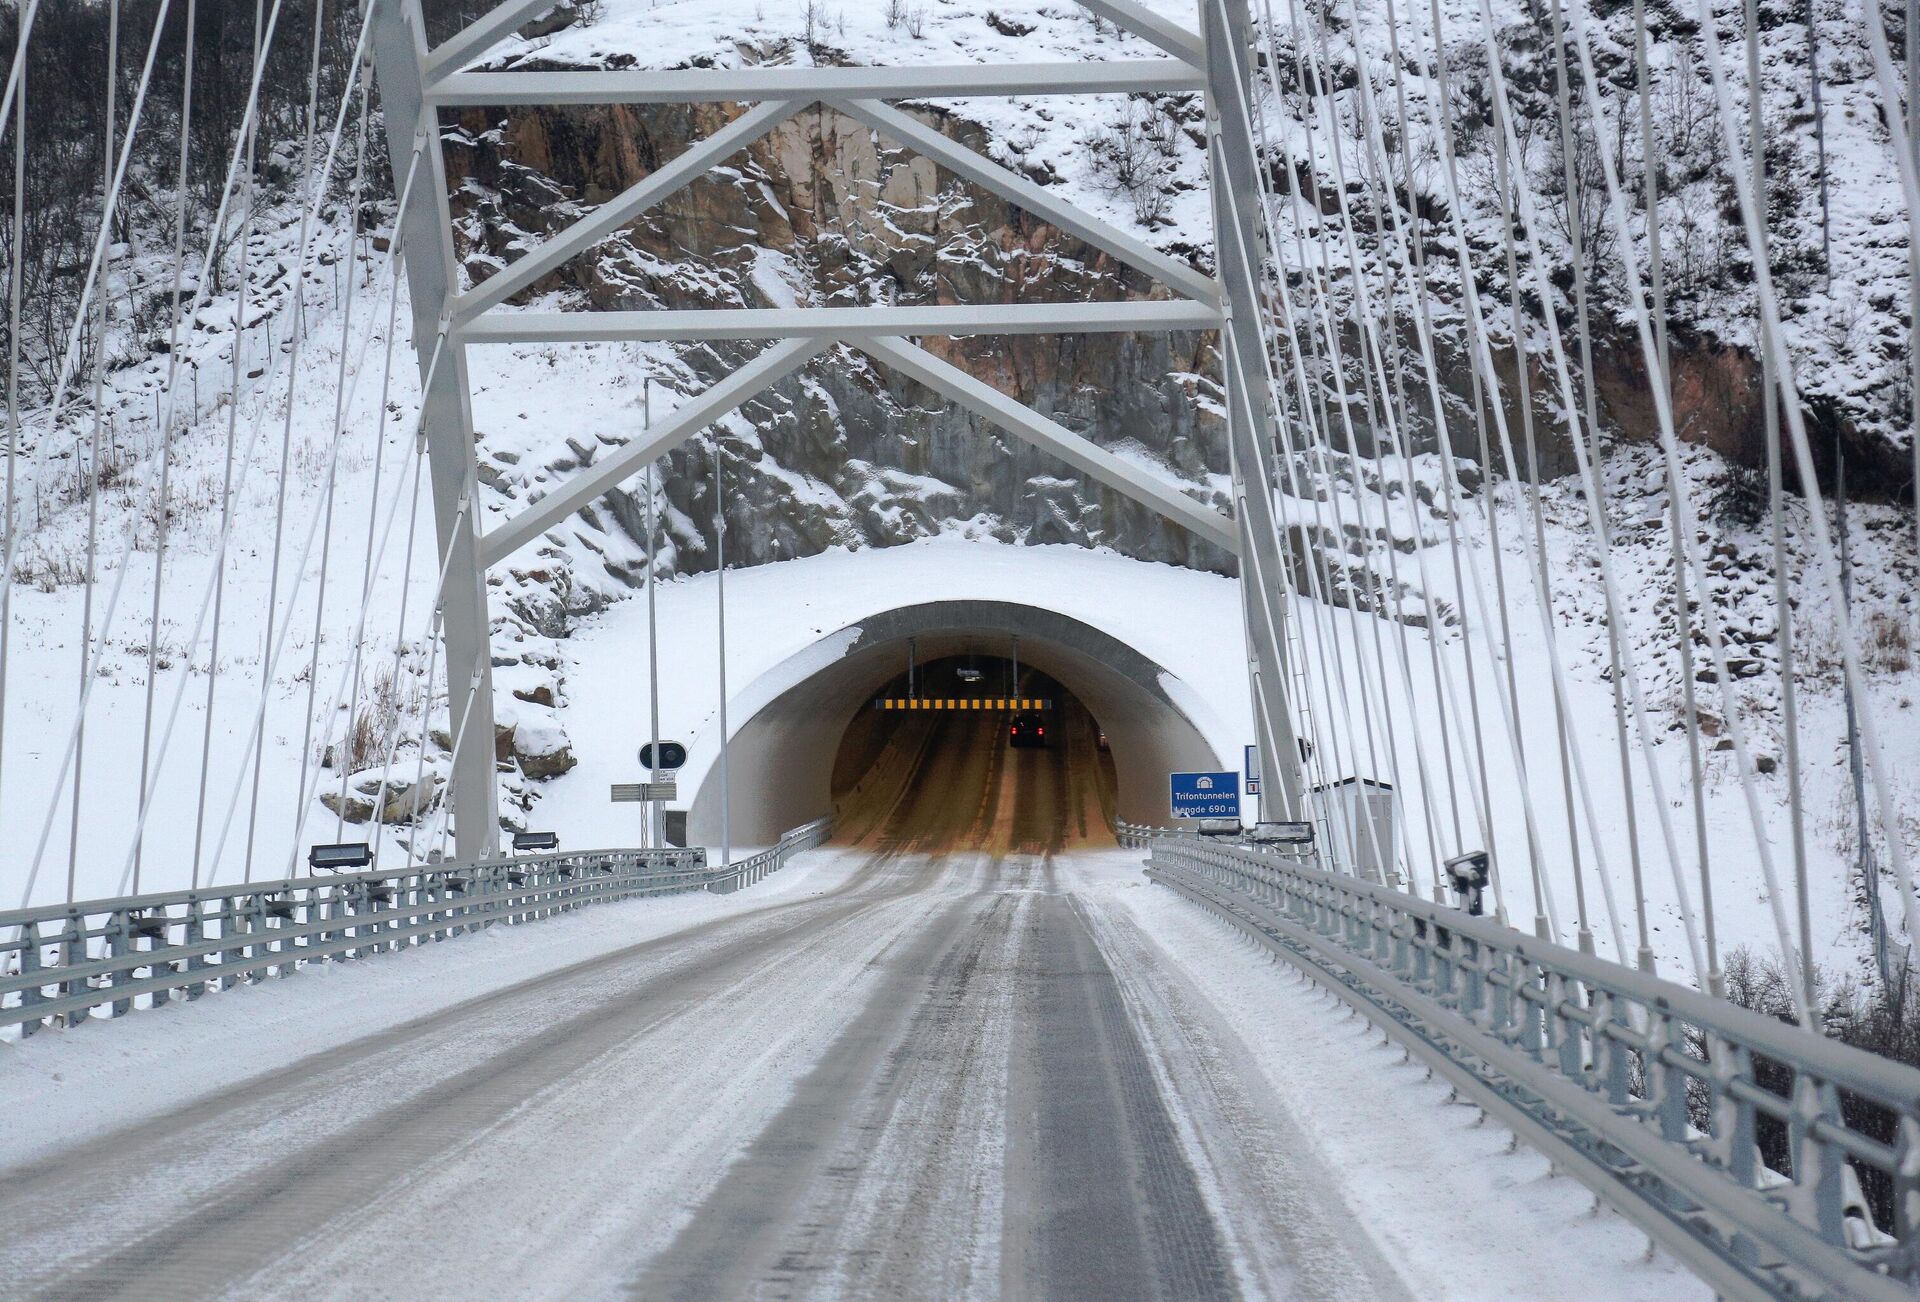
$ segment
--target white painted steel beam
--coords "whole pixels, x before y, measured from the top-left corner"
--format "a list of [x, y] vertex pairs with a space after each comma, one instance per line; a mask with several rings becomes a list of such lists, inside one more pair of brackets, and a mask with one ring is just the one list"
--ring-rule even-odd
[[808, 66], [719, 69], [457, 72], [441, 78], [425, 92], [429, 105], [438, 109], [477, 106], [561, 106], [624, 103], [748, 102], [775, 99], [902, 99], [1152, 92], [1198, 92], [1204, 85], [1203, 73], [1177, 59], [1138, 59], [1101, 62], [903, 66], [817, 67]]
[[1080, 6], [1111, 21], [1120, 27], [1174, 56], [1197, 66], [1204, 67], [1204, 44], [1197, 34], [1147, 9], [1133, 0], [1078, 0]]
[[433, 113], [424, 104], [420, 61], [425, 51], [420, 0], [376, 0], [371, 18], [371, 47], [380, 90], [396, 192], [407, 191], [404, 177], [416, 138], [424, 143], [423, 170], [396, 222], [408, 281], [415, 349], [426, 387], [421, 399], [439, 552], [446, 570], [441, 597], [451, 718], [468, 720], [452, 756], [451, 777], [455, 854], [465, 861], [489, 857], [497, 845], [498, 832], [489, 617], [472, 502], [478, 490], [466, 357], [460, 347], [449, 347], [442, 365], [433, 366], [431, 341], [437, 339], [457, 281], [445, 166]]
[[429, 81], [439, 78], [444, 72], [473, 60], [541, 14], [556, 7], [558, 0], [504, 0], [484, 15], [432, 50], [423, 60], [423, 70]]
[[645, 467], [756, 394], [791, 373], [831, 345], [828, 339], [796, 339], [775, 344], [728, 378], [686, 401], [642, 436], [611, 452], [605, 459], [575, 473], [550, 494], [485, 535], [481, 545], [481, 563], [489, 569], [605, 493], [643, 471]]
[[856, 340], [882, 336], [946, 336], [1139, 332], [1218, 329], [1219, 311], [1204, 304], [1175, 300], [974, 306], [724, 309], [567, 312], [500, 311], [484, 314], [454, 329], [454, 340], [465, 345], [664, 340], [669, 341], [791, 339]]
[[1216, 256], [1229, 321], [1221, 336], [1229, 447], [1235, 483], [1236, 518], [1244, 539], [1239, 577], [1250, 650], [1250, 684], [1265, 787], [1262, 802], [1273, 793], [1286, 819], [1307, 818], [1301, 758], [1291, 712], [1286, 643], [1287, 606], [1282, 584], [1290, 559], [1281, 552], [1272, 498], [1273, 456], [1279, 444], [1269, 392], [1258, 275], [1263, 247], [1260, 241], [1258, 156], [1239, 86], [1252, 84], [1244, 61], [1249, 44], [1248, 0], [1207, 0], [1201, 6], [1202, 29], [1208, 52], [1210, 177]]
[[802, 101], [778, 100], [753, 108], [597, 209], [455, 300], [454, 321], [467, 321], [511, 297], [572, 258], [576, 257], [784, 122], [804, 105]]
[[854, 345], [888, 368], [912, 378], [1021, 439], [1059, 459], [1220, 548], [1238, 555], [1240, 544], [1233, 519], [1184, 494], [1169, 481], [1142, 466], [1115, 455], [976, 378], [903, 339], [882, 337], [857, 340]]
[[895, 142], [1022, 207], [1067, 232], [1120, 258], [1186, 297], [1215, 306], [1218, 302], [1218, 288], [1212, 279], [1070, 203], [1052, 195], [1046, 189], [958, 143], [906, 113], [875, 99], [833, 100], [833, 106]]

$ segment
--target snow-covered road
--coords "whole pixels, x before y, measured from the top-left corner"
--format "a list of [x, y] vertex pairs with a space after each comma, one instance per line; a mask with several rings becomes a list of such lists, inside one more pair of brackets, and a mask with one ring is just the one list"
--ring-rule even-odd
[[[1087, 753], [1012, 751], [962, 718], [926, 732], [910, 785], [889, 794], [858, 843], [818, 851], [756, 892], [591, 911], [635, 928], [628, 940], [568, 919], [513, 930], [567, 940], [574, 953], [497, 947], [492, 984], [423, 1014], [421, 969], [457, 963], [491, 947], [483, 935], [355, 965], [356, 1033], [263, 1069], [228, 1010], [247, 1008], [262, 1037], [284, 1035], [273, 1006], [313, 1001], [334, 979], [275, 982], [73, 1034], [37, 1036], [0, 1059], [0, 1116], [35, 1122], [36, 1134], [1, 1133], [0, 1272], [8, 1296], [117, 1297], [989, 1297], [1563, 1297], [1676, 1298], [1705, 1292], [1581, 1190], [1476, 1115], [1206, 915], [1143, 880], [1136, 855], [1081, 842]], [[119, 1079], [130, 1091], [118, 1124], [89, 1082]], [[168, 1054], [125, 1053], [165, 1031]]]

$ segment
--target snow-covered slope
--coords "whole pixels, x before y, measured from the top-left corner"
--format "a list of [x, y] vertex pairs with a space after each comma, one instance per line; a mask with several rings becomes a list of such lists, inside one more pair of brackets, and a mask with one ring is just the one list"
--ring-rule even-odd
[[[111, 894], [131, 882], [150, 641], [157, 649], [151, 750], [168, 741], [139, 868], [149, 888], [246, 874], [270, 877], [286, 871], [300, 843], [368, 832], [317, 801], [341, 783], [324, 750], [358, 726], [348, 806], [434, 780], [452, 721], [425, 616], [434, 575], [430, 515], [412, 492], [415, 365], [404, 330], [389, 340], [383, 238], [351, 257], [331, 208], [306, 259], [305, 336], [291, 346], [298, 216], [288, 205], [258, 220], [237, 401], [232, 395], [233, 307], [221, 296], [183, 334], [161, 623], [149, 637], [159, 470], [154, 414], [166, 356], [108, 375], [100, 466], [89, 463], [90, 414], [56, 435], [28, 419], [0, 806], [0, 903], [62, 896]], [[1247, 738], [1230, 584], [1205, 572], [1223, 564], [1149, 516], [840, 352], [720, 426], [732, 561], [820, 557], [733, 578], [735, 683], [821, 619], [855, 620], [891, 589], [992, 582], [1026, 561], [1164, 662], [1195, 654], [1186, 630], [1209, 627], [1203, 679], [1225, 752]], [[1154, 293], [1150, 284], [823, 111], [811, 113], [534, 292], [529, 301], [611, 307], [1121, 296]], [[614, 674], [634, 672], [636, 589], [650, 562], [669, 578], [712, 568], [711, 439], [661, 463], [659, 546], [649, 555], [639, 485], [613, 495], [503, 566], [493, 589], [508, 818], [571, 827], [570, 842], [621, 838], [599, 793], [631, 758]], [[606, 0], [594, 17], [493, 55], [499, 65], [900, 62], [1141, 55], [1147, 48], [1068, 5], [1008, 0], [844, 9], [808, 36], [802, 7]], [[1898, 206], [1848, 4], [1817, 5], [1825, 53], [1835, 271], [1795, 281], [1794, 341], [1802, 380], [1869, 471], [1904, 457], [1884, 373], [1898, 319]], [[1203, 160], [1182, 100], [1052, 97], [916, 105], [944, 130], [1175, 255], [1208, 266]], [[487, 349], [474, 366], [484, 520], [496, 523], [738, 362], [716, 350], [606, 346]], [[966, 343], [955, 355], [979, 373], [1213, 501], [1222, 500], [1225, 467], [1206, 340]], [[480, 278], [717, 122], [717, 118], [621, 113], [470, 115], [456, 125], [449, 156], [475, 173], [456, 196], [467, 274]], [[1659, 768], [1689, 890], [1697, 893], [1661, 481], [1644, 449], [1625, 439], [1609, 455], [1614, 562], [1629, 583], [1626, 638], [1655, 697], [1656, 746], [1633, 745], [1640, 841], [1657, 916], [1670, 920], [1675, 898], [1646, 764]], [[1582, 493], [1559, 480], [1544, 488], [1547, 554], [1601, 839], [1583, 855], [1596, 926], [1611, 945], [1596, 856], [1623, 899], [1628, 866], [1603, 627]], [[1284, 505], [1303, 559], [1324, 553], [1402, 580], [1391, 606], [1418, 624], [1431, 603], [1450, 655], [1465, 611], [1483, 648], [1498, 611], [1455, 587], [1438, 498], [1417, 517], [1396, 503], [1390, 548], [1323, 523], [1380, 514], [1373, 470], [1316, 459]], [[1837, 593], [1801, 588], [1802, 742], [1818, 943], [1837, 960], [1859, 955], [1857, 901], [1847, 882], [1855, 840], [1833, 653]], [[1457, 521], [1483, 575], [1493, 574], [1485, 510], [1496, 507], [1534, 812], [1545, 844], [1562, 840], [1565, 816], [1537, 614], [1526, 582], [1526, 497], [1502, 479], [1465, 497]], [[1899, 766], [1915, 760], [1911, 516], [1877, 503], [1854, 509], [1855, 600], [1877, 630], [1875, 702]], [[1711, 521], [1721, 604], [1743, 673], [1729, 705], [1703, 683], [1708, 708], [1740, 711], [1775, 762], [1783, 754], [1763, 532], [1723, 512]], [[1344, 655], [1351, 681], [1312, 686], [1325, 763], [1400, 777], [1413, 807], [1421, 758], [1405, 734], [1391, 753], [1345, 727], [1342, 690], [1357, 720], [1376, 652], [1372, 623], [1302, 602], [1300, 645]], [[1738, 772], [1711, 750], [1706, 792], [1723, 947], [1767, 940], [1771, 923]], [[1686, 364], [1746, 394], [1738, 266], [1675, 301]], [[1475, 656], [1509, 913], [1530, 922], [1524, 822], [1502, 795], [1517, 783], [1492, 667]], [[1690, 432], [1690, 491], [1710, 502], [1752, 445], [1746, 407], [1703, 401]], [[666, 588], [663, 654], [708, 668], [708, 587], [689, 581]], [[1657, 7], [1655, 56], [1665, 104], [1702, 76], [1683, 16]], [[77, 850], [67, 801], [83, 615], [94, 632]], [[1796, 18], [1768, 14], [1768, 70], [1785, 114], [1805, 40]], [[1381, 58], [1384, 16], [1369, 10], [1329, 40], [1336, 68]], [[1450, 793], [1435, 781], [1435, 817], [1473, 839], [1479, 778], [1462, 767]], [[1674, 189], [1672, 249], [1681, 249], [1715, 184], [1711, 167]], [[1789, 842], [1784, 772], [1755, 780], [1765, 836], [1781, 856]], [[1601, 376], [1601, 411], [1628, 435], [1639, 434], [1630, 365]], [[1443, 4], [1463, 84], [1474, 86], [1477, 5]], [[1156, 204], [1113, 176], [1127, 133], [1148, 141]], [[1274, 140], [1306, 154], [1299, 87], [1268, 111]], [[1552, 86], [1534, 42], [1513, 37], [1515, 84], [1536, 98]], [[1780, 229], [1785, 254], [1805, 247], [1817, 202], [1802, 185]], [[233, 541], [217, 556], [230, 416], [235, 434]], [[99, 483], [94, 605], [83, 590], [90, 473]], [[706, 682], [689, 677], [675, 696], [691, 734], [705, 726]], [[439, 808], [418, 828], [386, 826], [387, 844], [439, 845]], [[1546, 867], [1563, 930], [1573, 913], [1571, 864]], [[1537, 385], [1549, 465], [1565, 468], [1547, 385]], [[1683, 970], [1686, 948], [1667, 920], [1654, 940], [1666, 970]], [[1456, 296], [1437, 272], [1430, 287], [1445, 335], [1457, 322]], [[222, 574], [219, 656], [199, 615]], [[1487, 146], [1484, 132], [1462, 146], [1470, 202]], [[1194, 570], [1040, 547], [1088, 543]], [[1808, 157], [1808, 122], [1790, 114], [1778, 133]], [[133, 248], [116, 274], [152, 277], [160, 265]], [[257, 718], [263, 745], [256, 821], [250, 743]], [[1543, 139], [1530, 165], [1543, 185], [1558, 162]], [[1468, 404], [1465, 370], [1443, 360], [1449, 393]], [[1312, 153], [1323, 184], [1333, 175], [1323, 129]], [[1805, 529], [1796, 503], [1792, 565], [1805, 565]], [[343, 337], [349, 393], [334, 431]], [[1428, 831], [1418, 815], [1405, 828], [1423, 862]], [[713, 265], [699, 276], [671, 260], [691, 250]], [[1497, 9], [1509, 36], [1530, 17]], [[1493, 259], [1485, 293], [1505, 292]]]

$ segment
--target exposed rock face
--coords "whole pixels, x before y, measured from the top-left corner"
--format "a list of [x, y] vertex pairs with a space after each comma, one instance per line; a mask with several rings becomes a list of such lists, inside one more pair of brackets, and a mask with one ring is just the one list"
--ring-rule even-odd
[[426, 773], [418, 785], [406, 778], [389, 775], [384, 800], [376, 814], [373, 803], [381, 794], [381, 772], [370, 770], [353, 778], [344, 800], [338, 792], [326, 791], [318, 797], [324, 807], [342, 817], [345, 822], [358, 825], [373, 821], [391, 825], [408, 825], [434, 807], [443, 781], [437, 773]]
[[[704, 180], [673, 196], [624, 233], [535, 286], [597, 309], [764, 307], [786, 305], [993, 303], [1123, 299], [1155, 292], [1140, 273], [913, 155], [881, 146], [863, 125], [817, 107], [797, 116]], [[730, 562], [756, 563], [848, 544], [889, 545], [965, 523], [974, 532], [1007, 540], [1110, 545], [1131, 555], [1225, 571], [1226, 555], [853, 352], [840, 347], [748, 404], [724, 443]], [[1211, 336], [1154, 334], [926, 340], [931, 350], [1076, 431], [1157, 461], [1203, 497], [1224, 506], [1225, 458]], [[465, 144], [449, 148], [449, 172], [470, 177], [455, 196], [468, 274], [478, 281], [590, 205], [613, 196], [727, 121], [722, 106], [614, 106], [581, 110], [469, 111], [461, 120]], [[663, 476], [678, 569], [712, 567], [706, 454], [681, 450]], [[759, 345], [681, 347], [684, 373], [668, 378], [682, 392], [703, 389], [743, 363]], [[644, 536], [644, 504], [631, 493], [613, 493], [591, 522], [636, 540]], [[987, 146], [974, 125], [942, 116], [935, 124], [965, 144]], [[609, 557], [607, 570], [630, 584], [642, 571]], [[512, 474], [494, 466], [487, 477], [511, 492]]]

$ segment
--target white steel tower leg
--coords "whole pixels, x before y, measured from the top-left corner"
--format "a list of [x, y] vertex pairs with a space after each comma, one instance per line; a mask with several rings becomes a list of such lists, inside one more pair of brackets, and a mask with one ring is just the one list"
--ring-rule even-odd
[[408, 276], [416, 350], [426, 386], [422, 399], [440, 556], [446, 567], [443, 601], [450, 718], [468, 720], [455, 741], [451, 786], [457, 859], [491, 857], [497, 842], [494, 723], [485, 578], [475, 524], [477, 480], [465, 350], [452, 341], [436, 367], [430, 342], [444, 329], [457, 278], [444, 167], [437, 119], [424, 103], [422, 68], [425, 46], [419, 0], [371, 0], [376, 7], [371, 38], [396, 187], [402, 189], [414, 148], [424, 148], [423, 173], [396, 225]]
[[1240, 537], [1240, 582], [1251, 648], [1253, 704], [1263, 779], [1289, 818], [1306, 819], [1299, 751], [1288, 706], [1281, 641], [1286, 631], [1282, 561], [1274, 515], [1270, 450], [1277, 445], [1270, 423], [1277, 418], [1270, 405], [1257, 277], [1261, 256], [1257, 160], [1248, 116], [1246, 64], [1248, 21], [1246, 0], [1201, 0], [1201, 29], [1206, 55], [1211, 175], [1216, 261], [1225, 316], [1220, 332], [1230, 449], [1235, 478], [1235, 524]]

